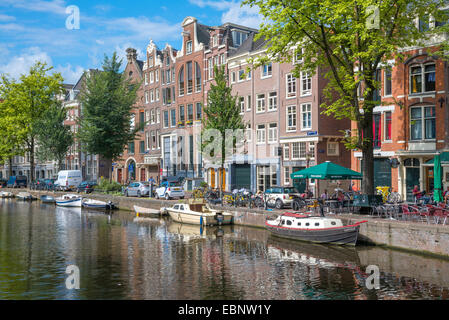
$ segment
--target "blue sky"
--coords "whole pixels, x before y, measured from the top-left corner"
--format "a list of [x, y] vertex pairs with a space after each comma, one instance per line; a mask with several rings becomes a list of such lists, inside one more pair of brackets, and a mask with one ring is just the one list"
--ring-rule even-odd
[[[187, 16], [194, 16], [203, 24], [214, 26], [227, 22], [233, 22], [258, 29], [261, 19], [256, 8], [241, 7], [241, 1], [231, 0], [178, 0], [170, 1], [140, 0], [131, 1], [43, 0], [0, 0], [0, 69], [0, 73], [7, 73], [16, 79], [20, 74], [25, 73], [36, 60], [45, 61], [63, 75], [66, 83], [74, 83], [86, 68], [100, 68], [105, 53], [110, 56], [116, 50], [121, 57], [125, 57], [125, 49], [129, 47], [137, 48], [139, 55], [139, 59], [143, 59], [146, 47], [151, 38], [162, 49], [167, 42], [180, 50], [181, 21]], [[72, 4], [80, 9], [80, 28], [71, 30], [66, 28], [66, 21], [69, 16], [65, 9]]]

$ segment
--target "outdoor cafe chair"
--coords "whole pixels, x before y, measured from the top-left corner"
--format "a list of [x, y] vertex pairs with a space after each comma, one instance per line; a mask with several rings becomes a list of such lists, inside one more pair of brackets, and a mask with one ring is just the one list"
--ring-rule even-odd
[[402, 205], [402, 218], [405, 220], [413, 220], [413, 219], [415, 215], [415, 211], [414, 211], [410, 209], [411, 207], [407, 205]]
[[420, 207], [411, 205], [410, 207], [412, 210], [415, 216], [417, 221], [426, 222], [426, 223], [430, 223], [430, 217], [431, 215], [428, 207], [424, 206]]

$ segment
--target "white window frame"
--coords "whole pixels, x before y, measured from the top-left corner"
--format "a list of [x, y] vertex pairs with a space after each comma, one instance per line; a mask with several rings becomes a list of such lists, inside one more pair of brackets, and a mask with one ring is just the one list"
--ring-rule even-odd
[[265, 144], [266, 142], [266, 125], [264, 124], [258, 124], [256, 130], [257, 140], [256, 144]]
[[155, 95], [156, 101], [159, 101], [160, 97], [160, 92], [159, 88], [156, 88], [155, 91]]
[[148, 91], [145, 91], [145, 95], [144, 93], [145, 99], [145, 103], [148, 104], [149, 102], [149, 95]]
[[[327, 155], [330, 156], [339, 156], [339, 142], [328, 141], [327, 144]], [[332, 149], [328, 148], [332, 145], [336, 147]], [[329, 151], [332, 150], [332, 152]]]
[[146, 72], [144, 75], [144, 79], [145, 85], [148, 85], [148, 75]]
[[154, 92], [152, 88], [150, 91], [150, 102], [154, 103], [152, 102], [156, 101], [154, 99]]
[[278, 139], [278, 129], [277, 122], [273, 122], [275, 123], [269, 123], [268, 126], [268, 143], [277, 143]]
[[156, 77], [156, 82], [159, 82], [159, 70], [157, 70], [155, 71]]
[[290, 148], [289, 144], [284, 144], [283, 149], [283, 159], [285, 160], [289, 160], [290, 158]]
[[247, 98], [247, 109], [245, 110], [250, 111], [251, 111], [252, 96], [250, 95], [248, 95]]
[[192, 40], [188, 40], [190, 41], [186, 41], [186, 55], [191, 54], [193, 50], [193, 44]]
[[[312, 129], [312, 104], [310, 103], [304, 103], [302, 104], [301, 105], [301, 131], [307, 131]], [[308, 114], [311, 117], [308, 119], [305, 120], [310, 122], [308, 126], [304, 126], [304, 116]], [[305, 107], [308, 109], [305, 110]], [[309, 110], [308, 110], [309, 108], [311, 109]]]
[[290, 185], [290, 167], [284, 167], [284, 185]]
[[[272, 72], [273, 67], [271, 62], [268, 63], [261, 66], [261, 79], [263, 79], [267, 78], [272, 77]], [[265, 66], [267, 66], [267, 71], [265, 74]]]
[[[277, 109], [277, 93], [275, 90], [274, 92], [270, 92], [268, 95], [268, 111], [276, 111]], [[272, 95], [273, 94], [275, 95]]]
[[[256, 113], [262, 113], [266, 111], [265, 100], [265, 94], [257, 94], [256, 105]], [[259, 108], [260, 107], [262, 108]]]
[[239, 97], [239, 98], [240, 114], [244, 114], [245, 110], [245, 98], [243, 97]]
[[[297, 86], [296, 78], [291, 73], [286, 75], [286, 99], [289, 99], [296, 98], [297, 92]], [[295, 90], [290, 90], [290, 88], [294, 89]]]
[[[310, 96], [312, 93], [312, 78], [309, 72], [301, 72], [300, 75], [301, 79], [300, 96]], [[304, 84], [306, 84], [307, 89], [304, 89]]]
[[160, 112], [160, 108], [157, 108], [156, 111], [156, 123], [158, 123], [159, 125], [160, 121], [160, 114], [161, 116]]
[[154, 72], [152, 71], [150, 71], [150, 84], [154, 83]]
[[245, 81], [245, 71], [242, 69], [238, 71], [238, 82], [241, 82]]
[[[286, 111], [287, 109], [286, 116], [286, 132], [295, 132], [297, 129], [297, 112], [296, 105], [290, 105], [292, 106], [287, 106]], [[294, 126], [292, 125], [293, 126], [289, 126], [289, 119], [290, 115], [292, 118], [292, 124], [294, 121]], [[293, 128], [294, 127], [294, 130]]]

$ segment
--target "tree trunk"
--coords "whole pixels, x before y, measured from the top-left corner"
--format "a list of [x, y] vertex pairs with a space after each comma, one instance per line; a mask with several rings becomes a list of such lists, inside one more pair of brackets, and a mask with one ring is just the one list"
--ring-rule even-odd
[[33, 182], [35, 179], [35, 171], [34, 146], [34, 137], [31, 138], [30, 148], [29, 153], [30, 151], [30, 182]]
[[8, 172], [9, 177], [13, 175], [12, 164], [13, 166], [13, 158], [11, 155], [8, 159], [9, 163], [9, 167]]
[[[109, 180], [110, 183], [112, 180], [112, 159], [104, 159], [105, 167], [105, 171], [104, 169], [103, 176], [104, 178]], [[137, 178], [137, 172], [136, 174], [136, 180]], [[137, 168], [134, 169], [137, 170]]]
[[366, 114], [362, 126], [363, 137], [362, 158], [362, 168], [361, 172], [363, 176], [361, 189], [362, 193], [369, 195], [374, 195], [374, 171], [373, 138], [373, 122], [372, 111], [370, 114]]

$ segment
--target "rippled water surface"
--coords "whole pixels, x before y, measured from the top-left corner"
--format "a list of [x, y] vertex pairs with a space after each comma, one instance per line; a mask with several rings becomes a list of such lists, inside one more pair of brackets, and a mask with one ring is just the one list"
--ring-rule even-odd
[[[228, 226], [202, 229], [198, 226], [182, 225], [166, 219], [136, 219], [128, 212], [115, 212], [110, 216], [99, 212], [56, 207], [35, 202], [31, 204], [10, 200], [0, 200], [0, 299], [449, 299], [449, 261], [419, 256], [404, 252], [371, 247], [346, 248], [307, 244], [282, 240], [270, 236], [265, 230], [235, 226]], [[65, 283], [68, 276], [65, 272], [68, 265], [77, 265], [80, 271], [80, 290], [67, 290]], [[380, 290], [367, 289], [364, 282], [369, 275], [365, 273], [367, 265], [377, 265], [380, 271]]]

